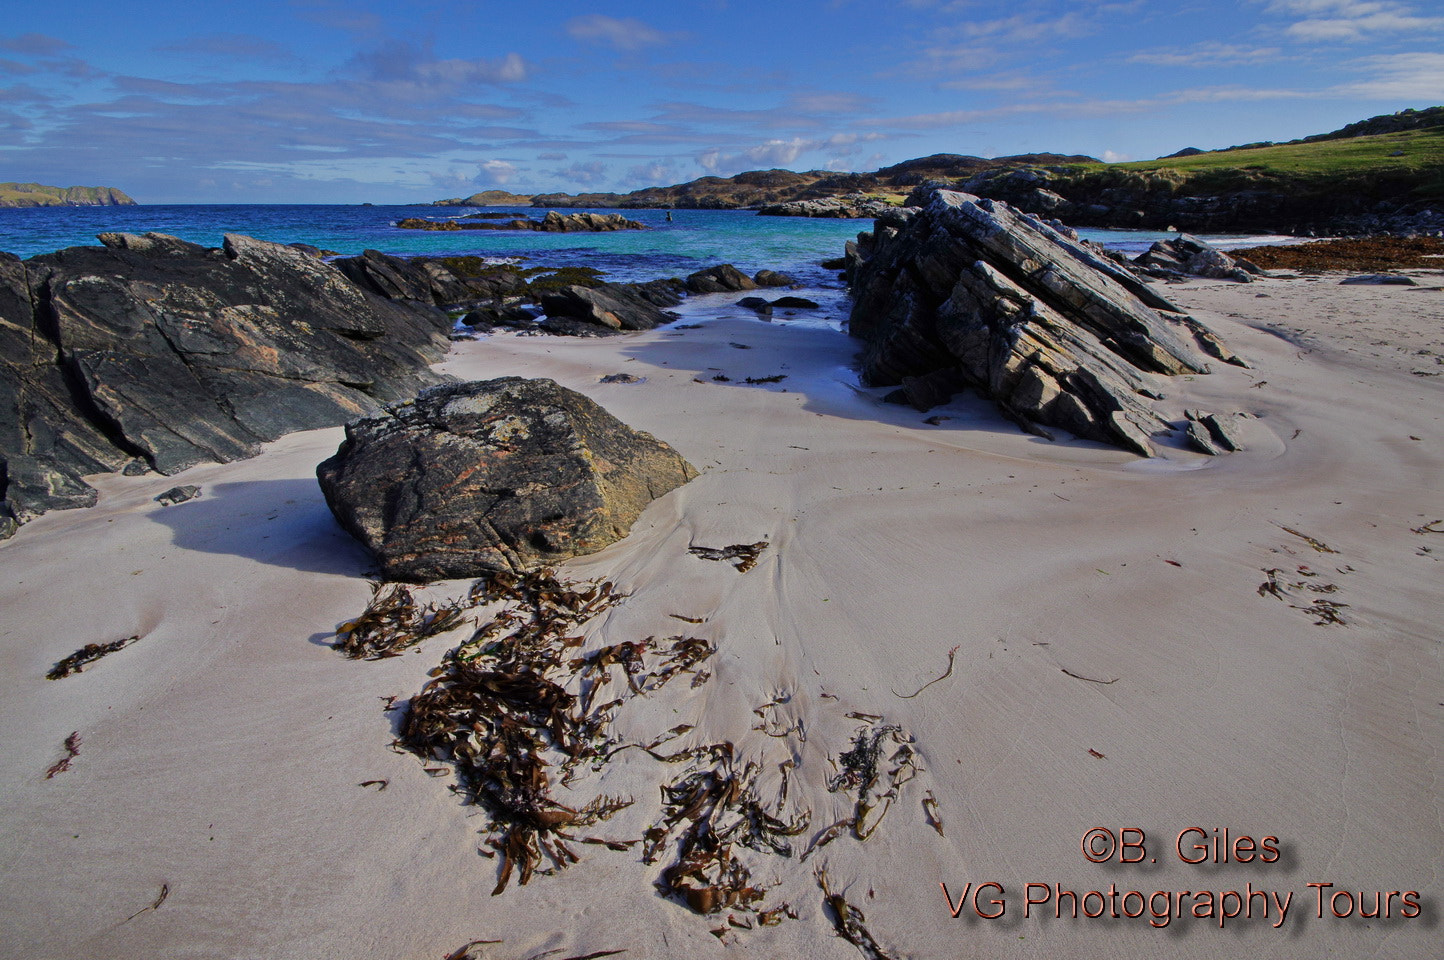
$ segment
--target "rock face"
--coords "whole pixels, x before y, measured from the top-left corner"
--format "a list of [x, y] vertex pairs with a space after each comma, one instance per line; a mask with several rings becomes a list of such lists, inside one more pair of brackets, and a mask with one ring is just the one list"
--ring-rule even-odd
[[97, 495], [81, 478], [86, 474], [118, 470], [137, 458], [160, 473], [173, 473], [199, 463], [240, 459], [258, 453], [260, 443], [291, 431], [343, 423], [440, 379], [427, 368], [447, 350], [448, 318], [433, 308], [391, 303], [363, 291], [326, 263], [302, 251], [237, 235], [226, 236], [224, 250], [209, 249], [164, 235], [106, 234], [104, 247], [76, 247], [24, 261], [0, 256], [0, 516], [21, 523], [48, 510], [92, 505]]
[[375, 250], [365, 250], [361, 256], [342, 258], [333, 261], [334, 266], [360, 287], [386, 299], [452, 308], [469, 308], [527, 294], [527, 283], [514, 266], [488, 263], [479, 257], [405, 258], [388, 255]]
[[1171, 429], [1151, 408], [1150, 399], [1161, 395], [1159, 376], [1206, 372], [1208, 356], [1241, 364], [1211, 333], [1152, 291], [1129, 272], [1049, 226], [1004, 204], [956, 192], [934, 191], [922, 209], [892, 212], [852, 248], [851, 282], [855, 301], [850, 323], [851, 334], [868, 342], [862, 357], [862, 376], [869, 385], [901, 385], [909, 399], [930, 403], [970, 386], [994, 400], [1004, 413], [1035, 433], [1054, 426], [1147, 456], [1152, 454], [1151, 437]]
[[1250, 282], [1253, 276], [1262, 275], [1262, 270], [1246, 259], [1233, 257], [1188, 234], [1181, 234], [1176, 238], [1155, 242], [1150, 249], [1133, 260], [1134, 266], [1147, 275], [1163, 278], [1194, 277]]
[[649, 229], [646, 225], [626, 218], [619, 214], [602, 214], [590, 213], [562, 214], [550, 210], [541, 221], [524, 218], [497, 220], [493, 214], [478, 214], [456, 220], [435, 221], [422, 218], [405, 218], [396, 222], [398, 228], [440, 231], [481, 230], [528, 230], [540, 232], [607, 232], [621, 230], [642, 230]]
[[316, 468], [321, 487], [340, 524], [375, 553], [387, 578], [415, 581], [479, 576], [496, 571], [519, 572], [597, 550], [621, 538], [650, 501], [696, 476], [696, 471], [667, 444], [626, 426], [591, 400], [552, 381], [511, 377], [482, 382], [447, 384], [426, 390], [413, 402], [392, 406], [378, 416], [352, 423], [337, 454]]
[[853, 193], [840, 196], [801, 200], [763, 206], [757, 211], [760, 216], [790, 216], [824, 218], [848, 218], [871, 219], [885, 214], [893, 205], [885, 201], [859, 193]]

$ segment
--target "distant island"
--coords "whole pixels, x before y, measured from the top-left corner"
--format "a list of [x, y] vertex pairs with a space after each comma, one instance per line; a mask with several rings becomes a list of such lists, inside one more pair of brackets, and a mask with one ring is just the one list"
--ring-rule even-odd
[[526, 206], [532, 204], [533, 196], [515, 194], [500, 190], [489, 190], [474, 194], [465, 198], [453, 198], [433, 201], [431, 205], [438, 206]]
[[530, 205], [551, 208], [600, 208], [757, 209], [768, 215], [876, 217], [878, 205], [901, 205], [914, 188], [931, 183], [1010, 203], [1030, 213], [1060, 219], [1074, 226], [1227, 232], [1237, 230], [1299, 233], [1438, 232], [1444, 224], [1444, 105], [1372, 117], [1331, 132], [1282, 143], [1260, 142], [1207, 151], [1191, 147], [1155, 160], [1107, 164], [1093, 157], [1044, 153], [994, 158], [938, 153], [865, 173], [774, 170], [749, 171], [727, 178], [711, 176], [672, 186], [650, 187], [626, 193], [542, 194], [528, 197], [491, 190], [463, 200], [436, 201], [438, 205]]
[[43, 185], [38, 183], [0, 182], [0, 207], [99, 206], [124, 205], [136, 205], [136, 201], [122, 191], [112, 187], [98, 186], [80, 186], [62, 187]]

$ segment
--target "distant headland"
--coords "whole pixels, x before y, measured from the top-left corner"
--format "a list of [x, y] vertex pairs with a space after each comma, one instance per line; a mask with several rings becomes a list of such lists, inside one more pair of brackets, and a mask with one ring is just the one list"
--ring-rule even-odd
[[119, 189], [102, 186], [81, 186], [61, 187], [44, 185], [37, 183], [0, 182], [0, 207], [96, 206], [136, 205], [136, 201]]

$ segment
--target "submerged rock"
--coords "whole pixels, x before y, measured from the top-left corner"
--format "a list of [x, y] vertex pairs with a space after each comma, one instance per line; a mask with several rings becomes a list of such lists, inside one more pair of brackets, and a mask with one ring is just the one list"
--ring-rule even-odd
[[480, 576], [495, 571], [519, 572], [597, 550], [623, 537], [647, 503], [696, 476], [696, 471], [666, 443], [626, 426], [590, 399], [546, 379], [512, 378], [442, 385], [423, 392], [415, 401], [387, 408], [381, 415], [351, 423], [339, 451], [317, 467], [319, 483], [339, 523], [375, 553], [387, 578], [414, 581]]
[[1208, 356], [1241, 364], [1217, 338], [1127, 271], [1044, 223], [1000, 202], [940, 189], [919, 210], [893, 212], [849, 250], [854, 301], [849, 330], [868, 344], [860, 360], [864, 382], [873, 386], [904, 385], [903, 399], [918, 404], [932, 402], [964, 383], [994, 400], [1003, 412], [1029, 430], [1047, 435], [1046, 427], [1060, 428], [1147, 456], [1152, 454], [1151, 436], [1171, 430], [1150, 404], [1161, 392], [1156, 377], [1206, 372]]

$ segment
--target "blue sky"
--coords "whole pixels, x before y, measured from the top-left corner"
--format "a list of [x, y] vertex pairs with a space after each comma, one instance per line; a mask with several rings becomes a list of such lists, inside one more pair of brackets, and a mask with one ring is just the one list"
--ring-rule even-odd
[[315, 0], [76, 2], [13, 4], [0, 31], [0, 180], [117, 186], [144, 202], [415, 202], [498, 187], [519, 192], [626, 190], [760, 168], [866, 170], [939, 151], [993, 156], [1042, 151], [1086, 154], [1109, 160], [1151, 158], [1188, 146], [1207, 148], [1323, 132], [1369, 115], [1444, 103], [1444, 9], [1437, 0], [1121, 0], [1016, 0], [1007, 4], [966, 0], [770, 0], [620, 3]]

